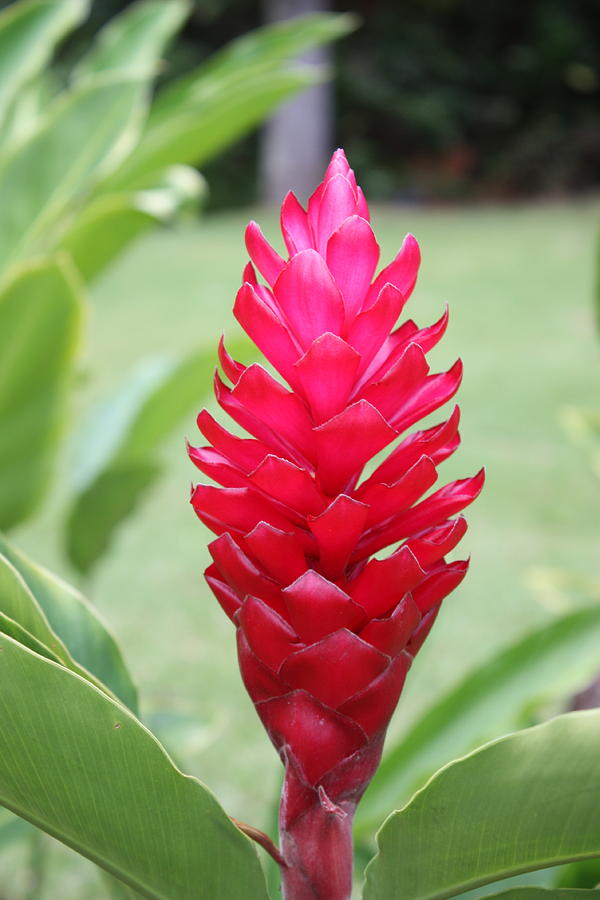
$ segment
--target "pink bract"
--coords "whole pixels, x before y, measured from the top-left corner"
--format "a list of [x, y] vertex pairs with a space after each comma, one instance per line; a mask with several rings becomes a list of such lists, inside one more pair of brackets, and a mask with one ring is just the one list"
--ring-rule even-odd
[[[218, 356], [228, 384], [217, 374], [214, 388], [218, 404], [251, 438], [234, 437], [203, 409], [197, 423], [208, 445], [188, 451], [197, 467], [221, 486], [197, 485], [191, 499], [198, 516], [218, 537], [209, 545], [213, 561], [205, 573], [208, 583], [237, 630], [239, 664], [245, 686], [286, 770], [280, 817], [285, 900], [347, 900], [351, 891], [351, 824], [354, 810], [379, 763], [385, 732], [413, 658], [429, 632], [443, 600], [465, 577], [468, 562], [445, 560], [466, 531], [465, 519], [457, 515], [480, 494], [484, 472], [434, 490], [438, 465], [459, 447], [458, 406], [439, 425], [409, 432], [411, 426], [450, 401], [463, 376], [460, 361], [442, 374], [431, 374], [425, 356], [444, 334], [448, 315], [422, 330], [410, 318], [396, 324], [416, 282], [420, 258], [418, 243], [409, 233], [396, 257], [376, 274], [380, 250], [370, 225], [368, 205], [342, 150], [337, 150], [305, 211], [291, 192], [281, 206], [281, 226], [288, 258], [281, 257], [252, 221], [245, 234], [250, 257], [234, 307], [235, 317], [282, 379], [257, 364], [246, 366], [232, 359], [221, 342]], [[391, 545], [398, 545], [384, 558], [373, 556]]]

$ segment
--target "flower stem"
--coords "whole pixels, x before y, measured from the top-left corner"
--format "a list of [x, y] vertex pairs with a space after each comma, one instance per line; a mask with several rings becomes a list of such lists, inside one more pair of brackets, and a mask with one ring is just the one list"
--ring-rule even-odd
[[322, 788], [316, 790], [303, 788], [304, 802], [299, 810], [297, 802], [298, 785], [293, 783], [295, 777], [292, 771], [288, 769], [283, 789], [280, 819], [281, 849], [287, 865], [282, 871], [283, 900], [350, 900], [352, 889], [352, 823], [355, 807], [354, 802], [344, 801], [337, 805], [332, 802]]

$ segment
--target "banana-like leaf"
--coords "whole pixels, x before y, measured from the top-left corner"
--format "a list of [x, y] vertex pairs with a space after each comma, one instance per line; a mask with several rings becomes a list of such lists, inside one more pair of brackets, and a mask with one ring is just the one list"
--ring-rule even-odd
[[75, 79], [97, 72], [111, 69], [154, 66], [160, 58], [166, 45], [181, 26], [188, 14], [190, 5], [186, 0], [141, 0], [129, 6], [120, 14], [111, 19], [100, 32], [90, 51], [86, 54], [73, 71], [72, 75]]
[[2, 127], [0, 135], [0, 153], [6, 155], [12, 146], [24, 144], [37, 129], [44, 118], [47, 110], [54, 101], [59, 91], [57, 77], [54, 71], [48, 68], [22, 89], [14, 99], [2, 121]]
[[588, 860], [582, 862], [572, 863], [559, 869], [554, 880], [554, 884], [557, 888], [566, 889], [590, 889], [595, 888], [600, 890], [600, 858]]
[[43, 498], [53, 470], [55, 454], [64, 424], [67, 388], [71, 378], [80, 337], [83, 303], [81, 289], [68, 260], [57, 257], [30, 263], [19, 270], [0, 288], [0, 528], [7, 529], [22, 521], [33, 512]]
[[536, 727], [502, 738], [441, 769], [404, 809], [389, 816], [378, 834], [378, 852], [367, 868], [363, 900], [443, 900], [474, 888], [522, 873], [600, 856], [600, 709], [563, 715]]
[[[159, 474], [161, 467], [157, 453], [162, 443], [186, 417], [197, 411], [210, 380], [215, 361], [214, 350], [199, 350], [178, 363], [165, 358], [149, 360], [136, 370], [126, 386], [97, 412], [93, 420], [84, 427], [75, 457], [74, 476], [76, 491], [67, 522], [65, 539], [68, 558], [79, 571], [87, 572], [97, 563], [108, 546], [118, 525], [127, 517]], [[250, 343], [246, 340], [232, 343], [232, 352], [246, 352]]]
[[81, 853], [151, 900], [249, 900], [269, 900], [254, 846], [229, 820], [213, 796], [200, 782], [177, 771], [156, 739], [124, 708], [77, 675], [36, 654], [5, 635], [0, 635], [0, 803]]
[[122, 656], [121, 650], [107, 627], [91, 604], [76, 590], [43, 567], [33, 562], [0, 536], [0, 610], [16, 621], [60, 659], [61, 663], [84, 677], [93, 676], [102, 686], [106, 686], [119, 700], [135, 712], [137, 711], [137, 691]]
[[22, 144], [15, 145], [0, 163], [0, 270], [18, 260], [53, 248], [61, 231], [61, 221], [72, 209], [74, 198], [81, 201], [99, 178], [112, 170], [130, 150], [136, 139], [145, 109], [147, 73], [101, 73], [85, 80], [54, 103], [34, 133]]
[[[0, 612], [0, 632], [8, 636], [42, 656], [57, 663], [61, 663], [59, 657], [50, 650], [29, 632], [24, 629], [19, 623]], [[0, 567], [4, 562], [0, 557]]]
[[551, 889], [539, 887], [527, 886], [509, 889], [504, 891], [487, 895], [481, 900], [598, 900], [600, 897], [600, 890], [560, 889]]
[[159, 95], [154, 106], [153, 115], [157, 119], [185, 103], [193, 103], [202, 87], [202, 78], [219, 75], [227, 76], [235, 67], [243, 65], [283, 63], [310, 49], [345, 36], [357, 27], [358, 19], [351, 14], [332, 15], [325, 13], [315, 13], [293, 18], [258, 28], [231, 41], [223, 48], [215, 53], [197, 69], [170, 83]]
[[192, 167], [174, 166], [161, 173], [152, 186], [142, 190], [117, 194], [102, 194], [92, 200], [76, 218], [60, 242], [60, 247], [69, 253], [82, 276], [88, 282], [95, 278], [139, 236], [157, 223], [168, 223], [187, 210], [195, 210], [205, 190], [205, 181]]
[[293, 66], [287, 60], [302, 50], [341, 36], [351, 30], [355, 23], [351, 17], [322, 15], [295, 18], [292, 25], [267, 26], [242, 39], [241, 45], [233, 45], [216, 58], [162, 91], [155, 102], [139, 143], [117, 172], [107, 181], [111, 190], [135, 187], [151, 173], [175, 163], [203, 164], [227, 144], [243, 134], [256, 124], [279, 103], [300, 89], [323, 79], [328, 74], [314, 66]]
[[70, 511], [66, 526], [66, 549], [69, 560], [78, 571], [85, 574], [89, 573], [109, 549], [116, 530], [137, 508], [146, 492], [157, 479], [162, 470], [161, 464], [152, 461], [139, 460], [131, 462], [115, 461], [107, 470], [103, 472], [79, 495]]
[[568, 613], [521, 639], [468, 675], [453, 689], [434, 703], [399, 742], [390, 748], [358, 809], [356, 827], [357, 839], [369, 837], [391, 807], [401, 807], [436, 769], [449, 760], [457, 758], [487, 740], [529, 724], [529, 718], [536, 705], [566, 697], [587, 682], [600, 667], [600, 605]]
[[0, 13], [0, 124], [13, 100], [27, 83], [42, 70], [49, 60], [57, 42], [83, 19], [89, 7], [87, 0], [31, 0], [27, 2], [16, 2]]

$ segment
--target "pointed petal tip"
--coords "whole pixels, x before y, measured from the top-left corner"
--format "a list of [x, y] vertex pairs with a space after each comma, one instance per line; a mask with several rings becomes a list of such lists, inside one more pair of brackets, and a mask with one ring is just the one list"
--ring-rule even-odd
[[464, 365], [462, 359], [459, 357], [452, 366], [448, 369], [447, 374], [453, 378], [458, 382], [456, 387], [460, 386], [464, 372]]
[[285, 207], [287, 208], [290, 204], [304, 209], [301, 204], [293, 190], [289, 190], [285, 195], [282, 204], [282, 208]]
[[242, 281], [242, 285], [247, 284], [255, 286], [257, 282], [256, 272], [252, 263], [248, 262], [245, 266], [243, 270]]

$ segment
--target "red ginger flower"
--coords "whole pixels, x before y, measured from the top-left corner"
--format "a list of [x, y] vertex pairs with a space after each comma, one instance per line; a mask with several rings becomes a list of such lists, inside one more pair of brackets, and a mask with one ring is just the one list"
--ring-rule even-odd
[[[446, 373], [430, 375], [425, 355], [443, 336], [448, 316], [422, 330], [410, 319], [395, 327], [416, 280], [420, 256], [417, 241], [408, 234], [396, 258], [375, 277], [380, 251], [370, 225], [368, 206], [342, 151], [338, 149], [305, 211], [291, 192], [281, 207], [281, 226], [289, 257], [286, 261], [268, 244], [256, 222], [250, 222], [245, 236], [248, 252], [268, 286], [258, 282], [253, 264], [248, 265], [233, 310], [242, 327], [289, 386], [290, 390], [257, 363], [246, 367], [230, 357], [221, 341], [218, 357], [231, 388], [216, 373], [215, 392], [219, 404], [252, 438], [233, 437], [203, 409], [197, 423], [210, 446], [190, 449], [191, 460], [222, 487], [197, 485], [191, 501], [200, 519], [219, 536], [209, 546], [214, 563], [206, 571], [207, 582], [237, 629], [239, 663], [245, 686], [286, 768], [280, 815], [285, 900], [346, 900], [351, 891], [351, 826], [353, 813], [379, 762], [386, 728], [399, 698], [410, 663], [431, 628], [443, 599], [465, 576], [468, 562], [444, 560], [466, 531], [465, 519], [455, 516], [480, 493], [484, 474], [453, 482], [421, 499], [437, 479], [436, 466], [454, 452], [459, 443], [457, 407], [442, 424], [406, 435], [365, 479], [360, 480], [366, 464], [419, 420], [446, 403], [457, 392], [462, 372], [460, 360]], [[399, 541], [399, 547], [381, 560], [373, 555]]]

